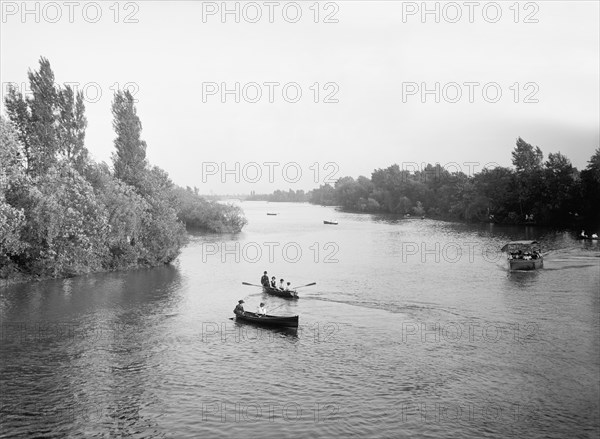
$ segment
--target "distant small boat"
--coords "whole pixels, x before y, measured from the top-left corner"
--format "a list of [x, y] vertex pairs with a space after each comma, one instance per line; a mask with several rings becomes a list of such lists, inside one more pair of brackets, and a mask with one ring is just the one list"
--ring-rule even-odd
[[539, 243], [536, 241], [515, 241], [507, 243], [500, 251], [508, 253], [508, 259], [510, 270], [534, 270], [543, 267], [543, 257], [541, 253]]
[[283, 327], [298, 328], [299, 316], [283, 316], [261, 315], [251, 312], [247, 311], [242, 314], [235, 314], [236, 320], [246, 321], [261, 325], [276, 327]]
[[330, 221], [324, 220], [323, 223], [327, 225], [338, 225], [338, 222], [336, 221]]
[[275, 213], [269, 213], [268, 211], [267, 215], [271, 216], [275, 216], [279, 214]]

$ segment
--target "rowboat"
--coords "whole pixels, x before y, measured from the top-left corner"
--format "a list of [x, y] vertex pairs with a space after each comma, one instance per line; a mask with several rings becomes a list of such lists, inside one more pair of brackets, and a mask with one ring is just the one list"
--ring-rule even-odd
[[534, 270], [543, 267], [543, 258], [538, 241], [514, 241], [508, 243], [500, 250], [507, 253], [510, 270]]
[[324, 220], [323, 223], [327, 225], [338, 225], [338, 222], [336, 221], [330, 221]]
[[267, 294], [273, 295], [284, 298], [291, 299], [295, 300], [299, 298], [296, 291], [286, 291], [275, 288], [267, 287], [263, 286], [263, 292]]
[[240, 320], [250, 322], [257, 324], [268, 326], [279, 327], [285, 327], [296, 328], [298, 327], [299, 317], [298, 315], [294, 316], [283, 316], [261, 315], [251, 312], [246, 311], [242, 314], [235, 314], [236, 320]]

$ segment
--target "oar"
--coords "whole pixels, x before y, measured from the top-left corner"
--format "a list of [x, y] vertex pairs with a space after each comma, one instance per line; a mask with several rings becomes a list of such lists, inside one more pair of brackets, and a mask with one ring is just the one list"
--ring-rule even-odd
[[267, 310], [270, 312], [272, 312], [279, 308], [280, 308], [284, 305], [285, 305], [285, 303], [281, 305], [275, 307], [275, 308]]
[[242, 285], [253, 286], [262, 288], [264, 286], [260, 285], [257, 285], [245, 282], [242, 282]]
[[302, 286], [294, 288], [297, 289], [306, 287], [311, 286], [317, 285], [316, 284], [316, 282], [315, 282]]

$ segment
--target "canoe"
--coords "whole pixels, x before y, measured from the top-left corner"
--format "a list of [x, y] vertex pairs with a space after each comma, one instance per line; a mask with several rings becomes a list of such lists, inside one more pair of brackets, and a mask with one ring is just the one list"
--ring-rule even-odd
[[327, 225], [338, 225], [338, 222], [336, 221], [330, 221], [324, 220], [323, 223]]
[[289, 299], [296, 300], [299, 298], [296, 291], [283, 291], [277, 288], [265, 287], [263, 285], [263, 292], [267, 294], [274, 295], [280, 297]]
[[264, 316], [251, 312], [247, 311], [242, 314], [236, 314], [236, 320], [240, 320], [254, 323], [267, 326], [280, 327], [285, 327], [298, 328], [299, 316], [280, 316], [264, 315]]

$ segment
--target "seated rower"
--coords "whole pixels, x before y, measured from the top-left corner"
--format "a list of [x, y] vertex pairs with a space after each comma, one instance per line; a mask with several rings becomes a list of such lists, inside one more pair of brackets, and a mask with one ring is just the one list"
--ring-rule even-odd
[[257, 310], [256, 314], [257, 314], [260, 316], [265, 316], [267, 313], [266, 309], [264, 306], [265, 304], [261, 302], [259, 306], [258, 305]]
[[284, 279], [280, 279], [279, 289], [283, 291], [284, 289], [285, 291], [285, 286]]
[[286, 289], [284, 290], [289, 292], [291, 289], [290, 284], [291, 286], [291, 282], [287, 282], [287, 284], [285, 288]]
[[233, 312], [235, 313], [233, 314], [239, 315], [239, 314], [243, 315], [245, 312], [242, 304], [245, 303], [243, 300], [239, 300]]
[[270, 288], [276, 289], [277, 287], [276, 279], [275, 276], [272, 276], [270, 286], [272, 287]]

